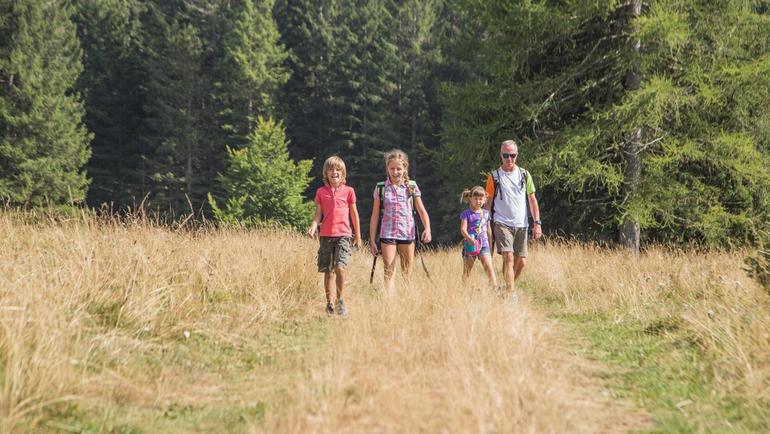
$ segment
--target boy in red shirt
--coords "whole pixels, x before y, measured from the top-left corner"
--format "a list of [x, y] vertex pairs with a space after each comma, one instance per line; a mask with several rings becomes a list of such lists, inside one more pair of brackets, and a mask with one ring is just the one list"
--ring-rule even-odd
[[319, 240], [320, 244], [318, 252], [318, 271], [324, 273], [324, 285], [327, 303], [326, 313], [330, 315], [334, 314], [335, 310], [331, 300], [331, 286], [336, 282], [336, 312], [343, 316], [347, 315], [347, 309], [342, 298], [346, 275], [345, 268], [352, 254], [354, 244], [361, 248], [361, 243], [359, 215], [356, 207], [356, 198], [354, 189], [346, 185], [346, 165], [340, 157], [332, 156], [325, 161], [323, 169], [324, 186], [318, 189], [315, 196], [316, 212], [307, 234], [311, 239], [315, 234], [320, 223]]

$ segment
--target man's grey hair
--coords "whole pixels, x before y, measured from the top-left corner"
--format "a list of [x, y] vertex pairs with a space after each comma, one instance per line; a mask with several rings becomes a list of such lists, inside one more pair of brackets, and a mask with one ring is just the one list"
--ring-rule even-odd
[[506, 140], [501, 143], [501, 149], [506, 146], [511, 145], [516, 146], [518, 149], [518, 145], [515, 140], [509, 139], [510, 140]]

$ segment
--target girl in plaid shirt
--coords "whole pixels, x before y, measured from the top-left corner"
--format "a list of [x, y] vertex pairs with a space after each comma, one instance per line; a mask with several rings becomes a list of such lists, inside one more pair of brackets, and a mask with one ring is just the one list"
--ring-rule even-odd
[[[410, 280], [413, 268], [415, 247], [415, 224], [412, 206], [416, 210], [423, 224], [423, 229], [420, 238], [423, 243], [429, 243], [431, 239], [430, 220], [421, 199], [421, 193], [415, 182], [408, 180], [408, 157], [403, 151], [395, 149], [385, 154], [385, 160], [387, 172], [387, 179], [375, 188], [372, 212], [370, 223], [370, 248], [373, 255], [382, 254], [384, 266], [384, 281], [386, 289], [392, 290], [394, 286], [394, 276], [396, 253], [400, 258], [401, 268], [405, 278]], [[378, 236], [381, 246], [377, 243]]]

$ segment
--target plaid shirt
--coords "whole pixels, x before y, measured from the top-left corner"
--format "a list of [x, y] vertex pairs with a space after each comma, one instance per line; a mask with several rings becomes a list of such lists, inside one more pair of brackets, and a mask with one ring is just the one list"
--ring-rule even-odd
[[[383, 198], [379, 198], [379, 189], [375, 187], [373, 198], [379, 200], [383, 203], [383, 207], [381, 219], [380, 238], [403, 240], [413, 240], [415, 237], [415, 225], [410, 198], [409, 186], [406, 184], [395, 186], [387, 178], [383, 190]], [[414, 194], [415, 197], [421, 197], [421, 192], [415, 183]]]

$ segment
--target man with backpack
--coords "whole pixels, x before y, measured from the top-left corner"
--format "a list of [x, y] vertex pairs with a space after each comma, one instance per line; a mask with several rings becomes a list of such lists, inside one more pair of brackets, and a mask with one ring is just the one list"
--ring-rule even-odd
[[501, 143], [500, 152], [501, 166], [492, 172], [488, 177], [485, 189], [489, 198], [485, 207], [489, 209], [493, 223], [493, 231], [495, 248], [503, 257], [503, 271], [506, 287], [515, 303], [518, 299], [514, 282], [520, 275], [525, 265], [527, 254], [527, 242], [528, 228], [527, 207], [533, 219], [533, 239], [538, 240], [542, 235], [542, 225], [538, 203], [535, 194], [535, 188], [530, 173], [515, 164], [518, 153], [518, 146], [514, 140], [507, 140]]

